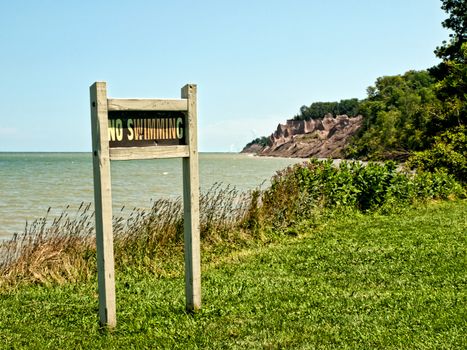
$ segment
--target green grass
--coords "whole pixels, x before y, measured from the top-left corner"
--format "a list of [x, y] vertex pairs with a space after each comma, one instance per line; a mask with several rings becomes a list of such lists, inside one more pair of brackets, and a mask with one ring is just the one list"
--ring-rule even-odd
[[98, 327], [96, 282], [47, 287], [35, 285], [23, 286], [0, 295], [0, 348], [11, 349], [78, 349], [213, 348], [229, 348], [248, 349], [254, 348], [419, 349], [466, 349], [467, 317], [466, 311], [467, 291], [466, 241], [467, 221], [467, 201], [440, 203], [387, 216], [358, 214], [330, 216], [310, 225], [302, 224], [293, 231], [299, 236], [276, 237], [267, 243], [255, 242], [246, 247], [217, 255], [220, 249], [203, 252], [203, 309], [194, 315], [184, 313], [184, 288], [183, 273], [173, 277], [159, 277], [131, 269], [117, 275], [117, 329], [110, 333]]

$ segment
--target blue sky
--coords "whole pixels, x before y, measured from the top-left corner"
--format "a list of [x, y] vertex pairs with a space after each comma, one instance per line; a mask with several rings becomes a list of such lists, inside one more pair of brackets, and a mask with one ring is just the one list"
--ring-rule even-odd
[[401, 74], [410, 69], [425, 69], [439, 62], [432, 51], [450, 34], [440, 24], [446, 17], [439, 0], [316, 0], [154, 1], [103, 1], [0, 0], [0, 151], [87, 151], [91, 150], [89, 102], [89, 86], [95, 81], [107, 81], [109, 98], [179, 98], [182, 85], [193, 83], [198, 84], [198, 106], [200, 151], [238, 151], [254, 137], [270, 134], [279, 123], [294, 116], [302, 105], [318, 101], [334, 101], [351, 97], [365, 98], [367, 89], [379, 76]]

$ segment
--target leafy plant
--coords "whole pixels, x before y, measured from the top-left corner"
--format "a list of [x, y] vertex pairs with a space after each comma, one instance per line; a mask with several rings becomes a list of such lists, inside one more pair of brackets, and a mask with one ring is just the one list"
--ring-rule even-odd
[[363, 212], [394, 208], [400, 208], [412, 203], [434, 199], [442, 199], [452, 197], [463, 197], [465, 193], [462, 187], [453, 176], [445, 172], [438, 171], [434, 173], [420, 172], [413, 174], [399, 170], [396, 163], [392, 161], [381, 163], [370, 162], [366, 164], [359, 162], [341, 162], [338, 166], [334, 166], [331, 160], [321, 161], [313, 159], [306, 163], [295, 165], [278, 174], [273, 178], [271, 187], [264, 192], [262, 205], [260, 209], [263, 223], [275, 227], [286, 227], [311, 217], [317, 212], [325, 208], [336, 209], [357, 209]]
[[416, 153], [408, 160], [407, 165], [410, 168], [428, 172], [441, 171], [451, 174], [459, 181], [465, 183], [467, 180], [467, 128], [462, 126], [448, 131], [435, 138], [435, 144], [431, 149]]

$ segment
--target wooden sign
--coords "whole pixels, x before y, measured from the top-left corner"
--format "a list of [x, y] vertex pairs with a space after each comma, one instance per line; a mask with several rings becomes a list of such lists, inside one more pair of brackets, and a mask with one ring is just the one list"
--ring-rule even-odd
[[197, 120], [196, 85], [187, 85], [182, 88], [181, 99], [107, 99], [106, 82], [96, 82], [90, 87], [95, 206], [99, 301], [99, 317], [101, 324], [111, 328], [116, 327], [115, 286], [113, 245], [110, 161], [119, 160], [151, 159], [162, 158], [183, 158], [184, 239], [185, 261], [185, 279], [186, 307], [188, 311], [200, 310], [201, 302], [199, 212], [199, 190], [197, 136]]

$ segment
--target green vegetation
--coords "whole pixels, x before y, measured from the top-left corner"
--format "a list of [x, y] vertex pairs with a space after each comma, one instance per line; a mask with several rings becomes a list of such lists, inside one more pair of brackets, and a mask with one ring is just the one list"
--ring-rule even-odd
[[467, 127], [463, 126], [457, 128], [453, 128], [447, 131], [435, 138], [435, 142], [432, 148], [421, 152], [417, 152], [412, 155], [407, 165], [412, 168], [416, 168], [423, 171], [434, 171], [439, 170], [453, 174], [460, 182], [467, 183]]
[[315, 102], [308, 106], [303, 105], [300, 109], [300, 113], [294, 117], [294, 120], [302, 120], [319, 119], [323, 118], [326, 114], [339, 115], [345, 114], [349, 116], [355, 116], [359, 114], [360, 106], [360, 101], [355, 98], [351, 99], [348, 99], [337, 102]]
[[410, 71], [402, 75], [377, 78], [376, 85], [368, 88], [368, 98], [361, 104], [361, 111], [365, 118], [359, 136], [347, 150], [348, 156], [360, 158], [364, 157], [376, 159], [407, 157], [410, 151], [426, 149], [431, 143], [431, 123], [432, 105], [436, 98], [434, 90], [434, 80], [427, 71]]
[[436, 52], [435, 50], [436, 55], [446, 61], [448, 60], [457, 61], [463, 58], [461, 54], [460, 55], [462, 45], [467, 41], [467, 19], [465, 14], [467, 13], [467, 3], [463, 0], [442, 0], [442, 4], [441, 8], [450, 15], [442, 24], [442, 25], [453, 32], [449, 35], [450, 38], [449, 42], [443, 41], [442, 47], [437, 47]]
[[437, 171], [433, 173], [421, 172], [414, 174], [404, 173], [398, 170], [394, 162], [362, 164], [358, 162], [341, 162], [338, 167], [333, 166], [332, 161], [319, 161], [313, 159], [306, 163], [296, 165], [280, 173], [272, 179], [272, 185], [262, 193], [252, 197], [250, 208], [247, 213], [248, 228], [253, 229], [259, 227], [289, 233], [294, 231], [304, 218], [310, 218], [323, 211], [334, 210], [345, 212], [349, 210], [358, 210], [362, 212], [372, 212], [389, 213], [411, 205], [432, 200], [452, 198], [464, 198], [466, 194], [465, 189], [450, 175], [444, 172]]
[[[297, 229], [297, 236], [271, 234], [233, 251], [210, 250], [203, 243], [203, 309], [196, 315], [184, 313], [184, 283], [181, 269], [169, 276], [158, 276], [150, 271], [129, 268], [117, 274], [118, 327], [112, 334], [98, 328], [96, 284], [94, 277], [88, 281], [58, 286], [26, 286], [0, 294], [0, 348], [87, 348], [91, 349], [142, 348], [350, 348], [389, 348], [459, 349], [465, 347], [466, 277], [465, 249], [466, 203], [461, 201], [432, 205], [408, 210], [402, 215], [383, 216], [376, 214], [329, 215], [304, 222]], [[182, 255], [180, 251], [172, 260], [181, 263]]]
[[255, 144], [256, 144], [263, 147], [268, 146], [270, 143], [269, 137], [261, 136], [263, 137], [259, 137], [246, 144], [245, 148], [247, 148]]

